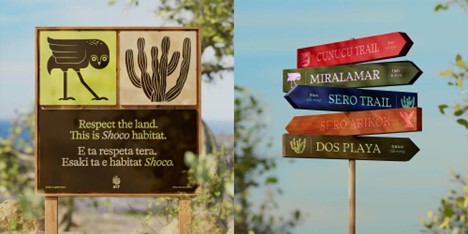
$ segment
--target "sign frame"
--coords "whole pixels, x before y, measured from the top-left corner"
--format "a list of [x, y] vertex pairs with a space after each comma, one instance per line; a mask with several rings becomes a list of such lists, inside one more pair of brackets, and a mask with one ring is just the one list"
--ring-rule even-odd
[[[193, 153], [199, 155], [202, 151], [202, 133], [203, 129], [201, 115], [201, 56], [201, 29], [198, 27], [36, 27], [35, 32], [35, 102], [34, 107], [35, 111], [36, 125], [35, 130], [36, 132], [34, 141], [36, 146], [35, 155], [35, 188], [36, 192], [47, 197], [124, 197], [132, 196], [135, 197], [177, 197], [183, 196], [194, 197], [196, 192], [184, 193], [186, 192], [162, 193], [125, 193], [85, 192], [77, 192], [55, 193], [42, 191], [38, 190], [38, 183], [41, 170], [39, 161], [41, 152], [38, 147], [40, 141], [39, 134], [40, 129], [37, 123], [39, 122], [39, 111], [44, 110], [91, 110], [132, 110], [136, 111], [141, 110], [196, 110], [197, 114], [197, 143], [197, 151]], [[120, 104], [120, 96], [118, 91], [116, 94], [116, 105], [89, 106], [79, 105], [40, 105], [39, 83], [40, 75], [40, 32], [52, 31], [56, 32], [63, 31], [77, 31], [81, 32], [98, 31], [115, 31], [117, 36], [116, 43], [116, 60], [118, 64], [120, 57], [125, 55], [120, 54], [120, 32], [143, 31], [153, 32], [162, 31], [172, 32], [183, 31], [193, 31], [196, 35], [196, 42], [194, 42], [195, 48], [192, 49], [197, 53], [191, 57], [196, 59], [195, 67], [196, 97], [196, 104], [183, 105], [134, 105], [130, 106]], [[116, 78], [117, 90], [119, 90], [120, 73], [117, 64], [116, 71]]]

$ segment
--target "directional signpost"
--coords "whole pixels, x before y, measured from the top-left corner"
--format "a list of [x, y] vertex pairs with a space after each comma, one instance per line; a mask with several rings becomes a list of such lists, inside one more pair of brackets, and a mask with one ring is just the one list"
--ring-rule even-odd
[[352, 64], [402, 56], [407, 54], [413, 43], [406, 33], [396, 32], [385, 34], [302, 48], [297, 50], [297, 68], [283, 70], [283, 92], [287, 93], [284, 98], [296, 109], [307, 109], [341, 111], [356, 111], [348, 112], [294, 117], [286, 127], [288, 134], [283, 134], [283, 157], [308, 158], [349, 159], [349, 187], [348, 193], [349, 201], [349, 234], [355, 234], [355, 160], [409, 161], [420, 149], [408, 138], [358, 137], [354, 135], [422, 131], [422, 109], [417, 107], [417, 93], [368, 90], [355, 88], [413, 84], [423, 72], [411, 61], [387, 62], [367, 64]]
[[409, 61], [403, 61], [399, 62], [390, 62], [366, 64], [347, 65], [328, 67], [307, 68], [293, 69], [283, 69], [283, 92], [287, 92], [295, 86], [298, 85], [324, 86], [331, 87], [343, 87], [347, 88], [360, 87], [371, 87], [413, 84], [423, 72], [413, 63]]
[[349, 40], [327, 44], [298, 49], [297, 52], [297, 68], [328, 66], [363, 62], [402, 56], [405, 56], [413, 44], [413, 43], [406, 33], [398, 32], [391, 33]]
[[397, 108], [395, 109], [349, 112], [342, 113], [302, 116], [297, 116], [292, 119], [286, 127], [287, 133], [302, 134], [338, 135], [345, 136], [352, 135], [375, 134], [407, 132], [418, 131], [422, 130], [422, 108]]
[[384, 91], [357, 89], [308, 86], [299, 85], [295, 87], [285, 95], [286, 100], [296, 109], [309, 109], [322, 110], [345, 111], [374, 110], [378, 109], [403, 108], [413, 107], [417, 106], [417, 93]]
[[369, 137], [341, 136], [331, 136], [300, 134], [283, 134], [283, 156], [294, 158], [319, 158], [342, 159], [367, 160], [402, 161], [409, 161], [420, 149], [408, 138]]

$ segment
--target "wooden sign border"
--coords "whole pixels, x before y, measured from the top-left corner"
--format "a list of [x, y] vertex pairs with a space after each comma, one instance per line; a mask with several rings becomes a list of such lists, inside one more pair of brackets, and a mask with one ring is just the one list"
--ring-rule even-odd
[[[179, 197], [183, 196], [194, 197], [196, 193], [184, 193], [180, 192], [174, 193], [86, 193], [54, 193], [38, 191], [38, 183], [40, 171], [39, 164], [39, 154], [38, 147], [39, 140], [38, 112], [40, 108], [47, 110], [81, 110], [85, 109], [90, 110], [129, 110], [129, 105], [120, 105], [120, 95], [117, 91], [116, 105], [109, 106], [105, 105], [101, 106], [86, 106], [79, 105], [57, 106], [40, 105], [39, 100], [39, 87], [40, 51], [39, 36], [41, 32], [46, 31], [115, 31], [117, 35], [116, 46], [116, 58], [119, 62], [120, 54], [120, 36], [119, 32], [124, 31], [193, 31], [197, 33], [196, 52], [196, 88], [197, 92], [196, 97], [196, 105], [179, 105], [175, 106], [167, 105], [132, 105], [131, 109], [152, 110], [196, 110], [198, 119], [197, 127], [198, 133], [197, 152], [195, 152], [198, 156], [202, 151], [202, 145], [203, 141], [202, 136], [201, 101], [201, 29], [198, 27], [36, 27], [35, 32], [35, 100], [34, 109], [36, 121], [35, 131], [36, 131], [34, 142], [35, 144], [35, 192], [48, 197], [126, 197], [130, 196], [135, 197]], [[117, 65], [116, 82], [119, 91], [119, 83], [120, 79], [119, 68]]]
[[[407, 92], [380, 90], [369, 89], [349, 88], [325, 87], [301, 85], [297, 85], [283, 96], [294, 109], [316, 110], [337, 111], [359, 111], [400, 108], [417, 107], [418, 105], [418, 94], [413, 92]], [[369, 104], [369, 97], [372, 98], [369, 105], [363, 105], [365, 98]], [[331, 102], [330, 100], [330, 96], [334, 97]]]

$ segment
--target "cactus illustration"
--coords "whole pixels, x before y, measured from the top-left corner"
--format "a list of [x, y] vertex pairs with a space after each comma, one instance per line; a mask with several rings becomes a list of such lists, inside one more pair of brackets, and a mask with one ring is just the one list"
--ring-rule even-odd
[[302, 154], [304, 152], [306, 144], [306, 139], [305, 137], [302, 141], [299, 137], [299, 139], [293, 138], [290, 142], [291, 149], [297, 154]]
[[191, 50], [191, 42], [189, 38], [185, 38], [183, 42], [182, 57], [183, 59], [181, 63], [180, 73], [175, 85], [170, 90], [166, 92], [166, 88], [167, 79], [175, 70], [178, 64], [180, 56], [180, 52], [177, 51], [173, 53], [169, 61], [168, 57], [170, 45], [170, 40], [167, 36], [163, 38], [161, 45], [161, 55], [158, 60], [159, 52], [158, 47], [154, 46], [151, 49], [151, 57], [152, 75], [151, 77], [147, 71], [147, 57], [144, 50], [145, 44], [145, 39], [140, 37], [137, 41], [138, 56], [137, 61], [141, 74], [140, 78], [136, 73], [134, 66], [133, 50], [130, 49], [126, 50], [125, 57], [126, 66], [128, 75], [133, 85], [138, 88], [142, 88], [146, 96], [153, 102], [169, 102], [176, 98], [181, 92], [187, 79], [190, 64]]
[[401, 98], [401, 103], [402, 107], [407, 108], [414, 107], [415, 103], [415, 97], [405, 97], [405, 96]]

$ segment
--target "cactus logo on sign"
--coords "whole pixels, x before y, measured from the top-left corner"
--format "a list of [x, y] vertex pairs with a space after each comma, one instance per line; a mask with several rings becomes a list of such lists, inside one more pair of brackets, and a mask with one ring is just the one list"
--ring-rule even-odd
[[290, 142], [291, 149], [297, 154], [302, 154], [304, 152], [306, 145], [306, 138], [303, 138], [302, 141], [299, 137], [299, 139], [293, 138]]
[[196, 34], [190, 31], [184, 32], [177, 32], [120, 32], [121, 45], [121, 55], [120, 92], [121, 100], [122, 104], [156, 105], [195, 105], [197, 100], [196, 95], [197, 89], [195, 80], [196, 68], [195, 59], [192, 57], [197, 54], [196, 38]]
[[415, 107], [415, 97], [407, 97], [405, 96], [401, 98], [401, 106], [404, 108], [408, 108]]

